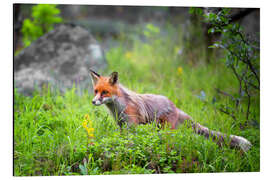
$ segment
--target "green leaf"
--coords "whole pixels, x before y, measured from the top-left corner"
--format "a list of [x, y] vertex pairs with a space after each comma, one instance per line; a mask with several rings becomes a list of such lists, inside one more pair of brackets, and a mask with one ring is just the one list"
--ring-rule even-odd
[[80, 171], [81, 169], [81, 174], [86, 175], [88, 174], [86, 166], [84, 166], [80, 164], [79, 167]]
[[215, 28], [212, 28], [208, 29], [208, 34], [213, 33], [215, 32]]
[[30, 45], [32, 41], [36, 40], [38, 38], [49, 31], [53, 29], [53, 25], [62, 22], [62, 18], [58, 16], [60, 14], [60, 10], [56, 8], [56, 5], [52, 4], [39, 4], [32, 7], [32, 20], [28, 19], [24, 19], [22, 30], [24, 46], [26, 47]]

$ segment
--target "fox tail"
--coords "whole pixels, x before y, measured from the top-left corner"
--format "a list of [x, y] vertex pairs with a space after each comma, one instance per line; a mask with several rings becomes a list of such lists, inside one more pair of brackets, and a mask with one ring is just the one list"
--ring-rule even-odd
[[216, 141], [218, 145], [221, 145], [225, 143], [225, 142], [229, 142], [229, 146], [232, 148], [239, 148], [245, 152], [246, 152], [251, 148], [252, 144], [246, 139], [240, 136], [233, 135], [229, 135], [229, 136], [223, 133], [217, 131], [209, 130], [210, 129], [190, 119], [191, 125], [193, 129], [197, 134], [205, 136], [207, 138], [211, 137], [214, 141]]

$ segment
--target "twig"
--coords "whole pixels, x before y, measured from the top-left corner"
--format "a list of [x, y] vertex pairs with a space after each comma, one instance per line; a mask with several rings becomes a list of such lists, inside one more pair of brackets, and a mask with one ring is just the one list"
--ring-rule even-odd
[[236, 118], [234, 114], [232, 113], [228, 113], [230, 112], [223, 110], [225, 109], [219, 108], [220, 111], [230, 116], [235, 120], [236, 120]]
[[214, 89], [219, 93], [224, 95], [227, 96], [232, 97], [230, 98], [235, 99], [232, 95], [217, 88]]
[[240, 77], [240, 76], [237, 72], [234, 66], [232, 64], [231, 68], [233, 71], [233, 72], [237, 78], [239, 83], [239, 92], [238, 92], [240, 96], [242, 93], [242, 83], [243, 77]]
[[248, 121], [250, 112], [250, 102], [251, 98], [250, 93], [248, 89], [247, 83], [246, 80], [244, 84], [246, 95], [247, 93], [248, 101], [248, 105], [246, 115], [247, 122]]
[[253, 84], [249, 82], [247, 83], [255, 89], [260, 90], [260, 87]]

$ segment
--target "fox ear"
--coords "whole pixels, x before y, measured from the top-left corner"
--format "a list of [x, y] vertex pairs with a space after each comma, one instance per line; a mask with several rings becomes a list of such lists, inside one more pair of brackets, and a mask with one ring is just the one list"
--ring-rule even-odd
[[100, 77], [100, 75], [92, 70], [90, 68], [90, 74], [92, 78], [92, 82], [94, 86], [95, 85], [99, 79]]
[[110, 75], [109, 82], [112, 86], [113, 85], [117, 83], [118, 79], [118, 72], [114, 72]]

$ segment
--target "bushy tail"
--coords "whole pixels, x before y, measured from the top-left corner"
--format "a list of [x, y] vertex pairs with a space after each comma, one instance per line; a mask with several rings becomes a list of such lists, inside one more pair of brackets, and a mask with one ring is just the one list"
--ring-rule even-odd
[[190, 120], [190, 122], [194, 131], [198, 134], [203, 135], [207, 138], [209, 138], [210, 137], [220, 145], [224, 144], [225, 140], [227, 142], [229, 142], [230, 147], [235, 148], [239, 148], [246, 152], [251, 148], [252, 144], [246, 139], [240, 136], [230, 135], [228, 138], [228, 135], [222, 133], [217, 131], [210, 130], [206, 127], [205, 127], [198, 123], [193, 121], [194, 120]]

